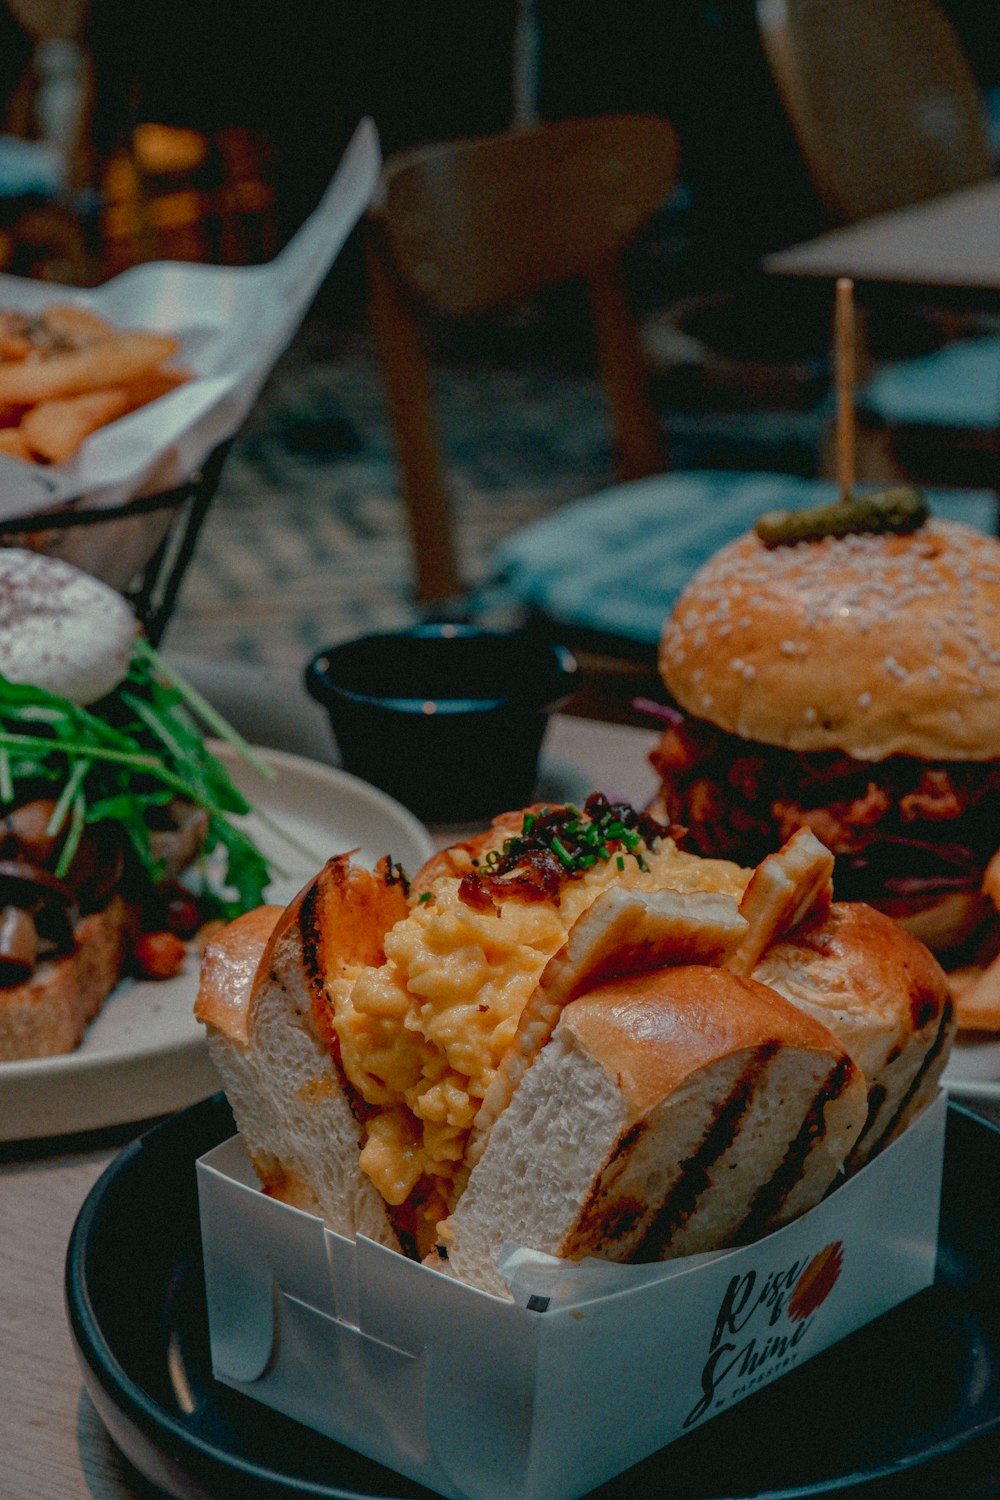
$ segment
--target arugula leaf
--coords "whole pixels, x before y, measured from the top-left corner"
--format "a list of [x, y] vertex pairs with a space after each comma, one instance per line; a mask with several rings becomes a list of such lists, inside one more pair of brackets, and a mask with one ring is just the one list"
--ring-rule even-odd
[[[274, 870], [249, 837], [230, 819], [251, 812], [251, 805], [204, 743], [205, 728], [224, 739], [264, 777], [274, 774], [209, 705], [140, 638], [123, 682], [101, 702], [86, 709], [33, 685], [13, 683], [0, 676], [0, 813], [42, 794], [56, 799], [48, 832], [67, 834], [56, 874], [65, 873], [85, 828], [99, 823], [116, 822], [127, 838], [138, 864], [155, 884], [164, 872], [151, 853], [150, 830], [162, 825], [163, 810], [176, 796], [200, 807], [207, 813], [208, 831], [199, 865], [205, 893], [224, 917], [260, 904]], [[221, 881], [213, 877], [216, 865], [225, 867]]]

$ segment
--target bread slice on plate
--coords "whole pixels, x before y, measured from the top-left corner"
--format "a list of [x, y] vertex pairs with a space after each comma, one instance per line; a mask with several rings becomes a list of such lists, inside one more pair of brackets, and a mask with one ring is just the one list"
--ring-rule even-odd
[[0, 1060], [7, 1062], [69, 1053], [79, 1045], [85, 1029], [119, 980], [136, 922], [136, 914], [117, 893], [103, 908], [80, 919], [73, 930], [74, 946], [70, 953], [42, 961], [28, 980], [19, 984], [0, 988]]

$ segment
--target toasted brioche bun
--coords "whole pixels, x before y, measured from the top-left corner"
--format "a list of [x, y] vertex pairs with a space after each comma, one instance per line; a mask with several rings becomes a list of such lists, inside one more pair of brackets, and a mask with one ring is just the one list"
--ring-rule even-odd
[[119, 980], [130, 944], [130, 935], [137, 924], [135, 911], [117, 894], [103, 908], [82, 918], [75, 927], [73, 952], [41, 962], [28, 981], [0, 989], [0, 1062], [59, 1055], [78, 1047], [85, 1029]]
[[849, 1170], [860, 1166], [902, 1132], [933, 1097], [949, 1053], [955, 1023], [946, 975], [924, 946], [890, 918], [861, 903], [834, 903], [824, 920], [807, 923], [771, 946], [754, 969], [753, 976], [825, 1024], [852, 1055], [864, 1073], [868, 1089], [869, 1118], [848, 1159]]
[[135, 618], [124, 598], [106, 585], [64, 561], [16, 548], [0, 548], [0, 674], [13, 682], [31, 684], [85, 706], [107, 695], [126, 675], [137, 630]]
[[195, 1012], [206, 1027], [210, 1053], [231, 1104], [240, 1135], [264, 1189], [279, 1200], [322, 1217], [333, 1230], [351, 1238], [359, 1233], [398, 1250], [402, 1246], [386, 1204], [359, 1166], [362, 1132], [326, 1019], [333, 1004], [328, 984], [350, 964], [380, 962], [383, 933], [406, 909], [400, 888], [387, 888], [345, 856], [330, 861], [286, 909], [263, 907], [227, 925], [206, 947]]
[[501, 1296], [508, 1293], [496, 1264], [507, 1240], [562, 1257], [651, 1262], [754, 1239], [812, 1207], [827, 1191], [865, 1123], [868, 1096], [860, 1069], [824, 1026], [758, 982], [701, 965], [662, 969], [602, 986], [571, 1002], [491, 1130], [486, 1149], [445, 1228], [445, 1256], [433, 1260], [443, 1271]]
[[659, 668], [668, 689], [683, 710], [744, 738], [799, 751], [840, 750], [859, 760], [876, 761], [898, 754], [928, 759], [987, 760], [1000, 756], [1000, 542], [959, 524], [935, 520], [909, 535], [853, 535], [767, 549], [751, 531], [724, 547], [695, 574], [681, 595], [663, 632]]

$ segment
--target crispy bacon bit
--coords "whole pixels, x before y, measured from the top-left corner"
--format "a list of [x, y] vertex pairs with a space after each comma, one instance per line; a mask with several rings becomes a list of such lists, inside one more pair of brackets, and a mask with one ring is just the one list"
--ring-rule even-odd
[[867, 900], [886, 908], [886, 892], [922, 902], [946, 890], [977, 887], [996, 845], [1000, 814], [1000, 761], [928, 762], [899, 754], [877, 763], [859, 761], [839, 751], [798, 752], [741, 739], [695, 718], [671, 723], [650, 759], [663, 781], [654, 807], [662, 816], [687, 826], [687, 837], [674, 835], [682, 845], [706, 857], [728, 858], [753, 866], [800, 828], [808, 828], [837, 856], [836, 890], [841, 900]]
[[483, 911], [502, 900], [545, 901], [558, 905], [564, 882], [579, 877], [599, 862], [632, 857], [644, 868], [643, 850], [679, 831], [624, 803], [610, 803], [601, 792], [590, 795], [582, 811], [571, 804], [525, 814], [520, 833], [505, 840], [500, 850], [493, 850], [460, 882], [460, 900]]

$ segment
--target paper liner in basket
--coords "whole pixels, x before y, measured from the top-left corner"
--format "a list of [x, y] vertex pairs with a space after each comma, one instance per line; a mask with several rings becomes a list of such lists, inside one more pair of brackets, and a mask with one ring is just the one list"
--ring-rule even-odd
[[171, 393], [91, 434], [71, 464], [36, 470], [16, 459], [0, 458], [0, 521], [19, 520], [85, 498], [88, 507], [108, 507], [182, 485], [241, 426], [276, 360], [290, 341], [328, 271], [374, 194], [381, 166], [378, 138], [372, 121], [360, 122], [320, 203], [304, 225], [273, 261], [263, 265], [237, 268], [167, 261], [142, 264], [89, 291], [0, 274], [0, 307], [34, 312], [57, 300], [79, 302], [121, 328], [142, 328], [171, 334], [181, 341], [177, 359], [194, 377]]

